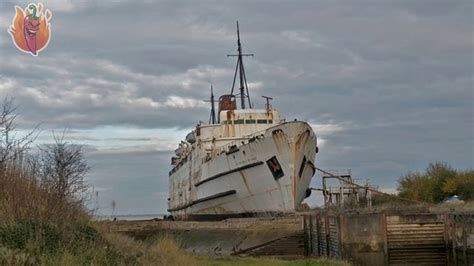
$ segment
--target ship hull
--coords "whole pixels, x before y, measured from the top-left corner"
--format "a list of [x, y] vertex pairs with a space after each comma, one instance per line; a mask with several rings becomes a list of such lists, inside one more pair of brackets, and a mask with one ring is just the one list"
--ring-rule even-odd
[[315, 172], [314, 162], [317, 149], [317, 140], [312, 128], [305, 122], [296, 121], [283, 123], [269, 128], [259, 135], [255, 135], [237, 145], [230, 150], [222, 153], [207, 161], [203, 162], [198, 154], [194, 154], [182, 168], [185, 170], [172, 173], [170, 177], [172, 195], [170, 197], [169, 211], [175, 219], [209, 220], [230, 217], [240, 217], [274, 215], [295, 212], [306, 196], [311, 179]]

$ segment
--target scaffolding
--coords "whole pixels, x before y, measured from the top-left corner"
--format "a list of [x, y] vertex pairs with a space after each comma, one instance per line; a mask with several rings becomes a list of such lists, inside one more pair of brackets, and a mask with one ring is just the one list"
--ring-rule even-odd
[[372, 207], [372, 196], [371, 189], [368, 183], [368, 181], [365, 186], [357, 185], [352, 178], [351, 170], [330, 170], [331, 175], [322, 175], [322, 189], [317, 189], [322, 191], [324, 198], [324, 207], [336, 207], [340, 208], [351, 207]]

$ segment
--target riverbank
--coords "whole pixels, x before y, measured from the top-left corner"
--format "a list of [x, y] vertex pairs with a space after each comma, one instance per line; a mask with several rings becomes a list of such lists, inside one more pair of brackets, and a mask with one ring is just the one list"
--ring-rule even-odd
[[168, 234], [156, 235], [141, 240], [119, 233], [111, 232], [109, 225], [86, 220], [60, 225], [56, 223], [34, 220], [18, 220], [0, 224], [0, 265], [185, 265], [189, 266], [196, 265], [347, 265], [341, 262], [324, 259], [305, 259], [285, 260], [273, 258], [263, 258], [219, 256], [205, 256], [193, 254], [185, 250], [183, 243]]

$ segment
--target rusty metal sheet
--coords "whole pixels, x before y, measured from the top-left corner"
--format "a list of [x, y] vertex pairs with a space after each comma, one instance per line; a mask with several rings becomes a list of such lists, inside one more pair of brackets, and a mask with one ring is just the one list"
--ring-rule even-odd
[[474, 265], [474, 213], [462, 212], [452, 213], [446, 215], [445, 233], [447, 246], [449, 263], [459, 265]]
[[398, 215], [394, 216], [387, 216], [386, 220], [387, 224], [386, 232], [387, 238], [388, 261], [389, 265], [425, 264], [436, 265], [446, 265], [446, 248], [444, 234], [444, 224], [442, 220], [435, 222], [431, 220], [427, 223], [421, 222], [411, 222]]
[[329, 229], [328, 235], [329, 245], [329, 257], [334, 258], [341, 258], [341, 251], [340, 234], [339, 217], [335, 216], [336, 217], [329, 217], [329, 225], [328, 229]]
[[309, 219], [310, 226], [310, 230], [311, 248], [310, 253], [313, 255], [318, 256], [319, 249], [318, 246], [319, 241], [318, 240], [318, 230], [317, 217], [315, 216], [310, 216], [310, 221]]
[[327, 236], [326, 221], [323, 217], [322, 219], [318, 219], [318, 241], [319, 255], [322, 256], [327, 256], [328, 254], [328, 247]]

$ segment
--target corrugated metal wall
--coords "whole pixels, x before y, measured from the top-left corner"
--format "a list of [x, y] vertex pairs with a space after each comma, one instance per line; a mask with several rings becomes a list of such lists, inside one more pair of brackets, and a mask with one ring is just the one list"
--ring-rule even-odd
[[457, 212], [455, 213], [450, 213], [446, 215], [445, 231], [446, 237], [446, 241], [448, 252], [448, 260], [451, 265], [474, 265], [474, 213], [469, 213]]
[[341, 258], [341, 254], [340, 227], [339, 216], [315, 215], [307, 215], [304, 219], [304, 223], [306, 235], [307, 255], [314, 256], [325, 256], [333, 258]]
[[341, 258], [341, 254], [340, 231], [340, 227], [339, 216], [330, 216], [325, 218], [327, 218], [328, 228], [328, 232], [327, 230], [328, 237], [329, 257], [334, 258]]
[[327, 256], [328, 254], [328, 240], [326, 231], [327, 231], [326, 223], [326, 219], [321, 219], [321, 217], [316, 217], [318, 226], [318, 233], [317, 231], [318, 239], [318, 244], [319, 256]]
[[[321, 213], [309, 214], [304, 217], [306, 255], [313, 256], [324, 256], [334, 258], [340, 258], [352, 260], [354, 253], [365, 252], [364, 258], [369, 258], [373, 254], [381, 254], [381, 259], [385, 258], [385, 265], [412, 265], [417, 264], [448, 265], [447, 252], [447, 244], [445, 226], [445, 215], [426, 213], [402, 214], [398, 213], [394, 214], [380, 213], [370, 216], [371, 222], [366, 224], [359, 219], [358, 225], [350, 223], [357, 220], [347, 218], [347, 214], [319, 212]], [[357, 239], [347, 239], [349, 230], [361, 230], [362, 235], [359, 243]], [[364, 259], [359, 256], [357, 261], [363, 263]]]
[[389, 265], [425, 264], [436, 265], [446, 265], [446, 247], [444, 237], [444, 221], [439, 219], [434, 215], [427, 220], [423, 218], [420, 222], [416, 219], [403, 219], [406, 217], [399, 215], [387, 215], [386, 220], [388, 260]]

